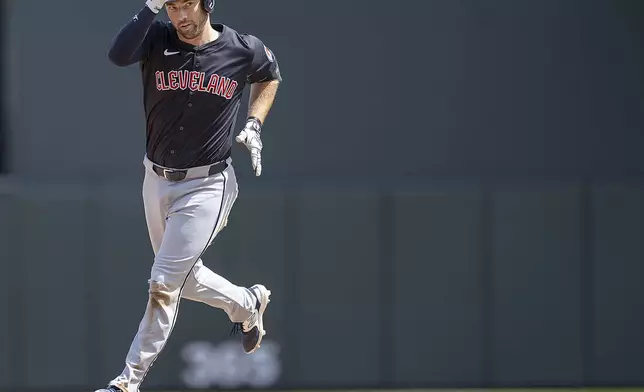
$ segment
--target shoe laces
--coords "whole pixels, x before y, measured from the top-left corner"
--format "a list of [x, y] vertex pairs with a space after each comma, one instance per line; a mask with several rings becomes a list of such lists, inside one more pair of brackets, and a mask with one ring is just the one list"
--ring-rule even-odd
[[233, 336], [238, 334], [242, 329], [242, 323], [233, 323], [233, 326], [230, 332], [230, 336]]
[[234, 323], [230, 333], [231, 336], [238, 334], [240, 332], [245, 333], [249, 332], [256, 326], [259, 312], [255, 310], [251, 314], [248, 319], [243, 322]]

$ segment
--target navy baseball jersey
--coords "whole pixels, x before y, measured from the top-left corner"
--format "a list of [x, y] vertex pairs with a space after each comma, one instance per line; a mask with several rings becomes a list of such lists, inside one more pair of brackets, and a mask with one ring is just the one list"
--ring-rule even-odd
[[[282, 79], [275, 54], [258, 38], [249, 34], [242, 34], [223, 24], [213, 24], [213, 28], [220, 33], [219, 39], [200, 46], [193, 46], [179, 39], [175, 29], [170, 22], [149, 20], [151, 12], [145, 7], [129, 24], [141, 24], [146, 28], [144, 38], [129, 59], [118, 59], [118, 48], [111, 47], [110, 59], [121, 66], [138, 62], [141, 70], [146, 124], [146, 153], [149, 159], [159, 165], [178, 169], [211, 164], [230, 157], [233, 134], [244, 88], [249, 84]], [[125, 26], [119, 34], [141, 34], [142, 27]]]

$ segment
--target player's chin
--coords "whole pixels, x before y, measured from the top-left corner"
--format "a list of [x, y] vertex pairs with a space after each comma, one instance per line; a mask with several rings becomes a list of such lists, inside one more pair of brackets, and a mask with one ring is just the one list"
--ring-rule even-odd
[[182, 36], [187, 39], [193, 39], [197, 37], [199, 35], [197, 29], [195, 28], [185, 28], [187, 29], [179, 30], [179, 31]]

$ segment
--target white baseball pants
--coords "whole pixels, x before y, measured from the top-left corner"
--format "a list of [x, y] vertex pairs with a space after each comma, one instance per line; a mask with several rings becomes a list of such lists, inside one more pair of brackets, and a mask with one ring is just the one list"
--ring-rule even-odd
[[228, 216], [238, 195], [238, 187], [230, 157], [226, 169], [219, 174], [176, 182], [171, 182], [152, 171], [152, 164], [146, 156], [144, 160], [145, 174], [142, 191], [146, 219], [151, 242], [155, 255], [149, 282], [149, 297], [145, 311], [126, 357], [125, 366], [121, 374], [109, 383], [129, 392], [138, 392], [140, 385], [168, 340], [176, 321], [181, 298], [201, 302], [225, 311], [232, 322], [242, 322], [249, 317], [256, 304], [256, 298], [245, 288], [234, 284], [204, 266], [201, 257], [218, 233], [226, 225]]

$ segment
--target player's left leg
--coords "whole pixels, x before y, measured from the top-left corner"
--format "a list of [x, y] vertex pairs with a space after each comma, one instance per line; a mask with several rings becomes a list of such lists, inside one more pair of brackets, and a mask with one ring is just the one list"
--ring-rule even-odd
[[208, 268], [199, 260], [193, 269], [182, 293], [182, 298], [200, 302], [225, 311], [234, 325], [233, 332], [241, 332], [241, 340], [244, 351], [249, 354], [259, 348], [263, 337], [266, 333], [263, 320], [264, 313], [270, 300], [271, 292], [264, 285], [256, 284], [245, 290], [249, 292], [254, 300], [252, 304], [243, 303], [243, 308], [247, 309], [249, 305], [254, 306], [257, 312], [244, 319], [239, 319], [237, 309], [241, 306], [239, 301], [230, 300], [236, 295], [238, 287]]
[[[247, 354], [253, 353], [260, 345], [263, 337], [266, 333], [263, 322], [263, 316], [270, 299], [271, 292], [263, 285], [257, 284], [247, 288], [234, 284], [227, 279], [205, 266], [200, 257], [196, 262], [184, 285], [181, 298], [203, 303], [215, 308], [223, 310], [234, 325], [233, 332], [241, 332], [242, 347]], [[235, 172], [230, 165], [228, 187], [233, 193], [225, 204], [225, 210], [222, 216], [223, 221], [217, 231], [221, 231], [226, 225], [234, 204], [238, 195], [238, 189]], [[249, 315], [246, 309], [254, 309], [257, 310]]]

